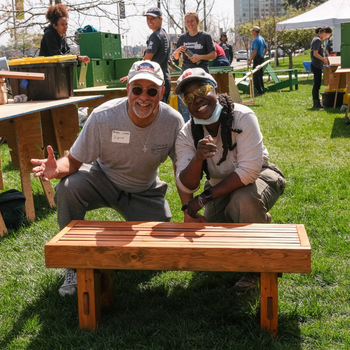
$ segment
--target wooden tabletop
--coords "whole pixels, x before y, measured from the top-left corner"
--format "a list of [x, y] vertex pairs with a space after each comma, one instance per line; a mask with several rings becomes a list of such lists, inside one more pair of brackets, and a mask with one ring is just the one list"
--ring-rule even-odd
[[103, 97], [103, 95], [92, 95], [88, 96], [76, 96], [62, 99], [52, 100], [29, 101], [22, 103], [15, 103], [10, 99], [8, 104], [0, 105], [0, 121], [20, 116], [53, 108], [55, 108], [80, 102], [89, 100], [96, 99]]

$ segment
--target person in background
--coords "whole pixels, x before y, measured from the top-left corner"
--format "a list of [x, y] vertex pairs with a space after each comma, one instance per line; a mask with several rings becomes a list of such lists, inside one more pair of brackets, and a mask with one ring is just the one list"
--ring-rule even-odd
[[333, 39], [331, 36], [328, 40], [326, 47], [326, 53], [327, 57], [332, 55], [333, 53]]
[[[185, 124], [179, 133], [176, 142], [176, 180], [178, 188], [182, 191], [191, 195], [199, 189], [202, 176], [205, 172], [207, 179], [204, 185], [204, 191], [187, 202], [183, 202], [183, 210], [194, 219], [200, 217], [198, 211], [204, 207], [204, 217], [207, 222], [230, 223], [271, 223], [271, 216], [268, 212], [276, 202], [284, 190], [286, 182], [283, 174], [277, 166], [269, 162], [269, 154], [263, 143], [263, 138], [256, 115], [249, 107], [236, 103], [226, 94], [216, 94], [217, 83], [213, 77], [200, 68], [186, 69], [178, 79], [175, 93], [182, 97], [191, 114], [191, 120]], [[237, 291], [244, 291], [257, 286], [257, 276], [253, 274], [247, 274], [233, 287]]]
[[328, 64], [328, 59], [324, 55], [324, 46], [323, 41], [331, 36], [332, 32], [331, 28], [327, 26], [323, 27], [316, 28], [315, 32], [316, 34], [311, 43], [311, 54], [310, 52], [311, 60], [311, 70], [314, 75], [314, 82], [312, 92], [313, 104], [313, 108], [320, 109], [318, 108], [323, 108], [320, 102], [319, 94], [320, 86], [321, 88], [322, 74], [323, 66]]
[[[258, 26], [254, 26], [251, 30], [252, 35], [254, 38], [252, 46], [252, 53], [251, 57], [249, 61], [249, 65], [253, 64], [253, 69], [264, 62], [264, 58], [266, 54], [267, 48], [266, 43], [264, 39], [260, 34], [260, 29]], [[259, 69], [258, 71], [253, 74], [253, 80], [255, 88], [257, 91], [257, 95], [261, 95], [265, 93], [263, 78], [263, 70]]]
[[[70, 48], [67, 43], [66, 38], [66, 34], [68, 27], [68, 12], [66, 6], [60, 3], [58, 4], [49, 6], [49, 7], [46, 13], [46, 18], [50, 23], [50, 25], [44, 29], [44, 34], [41, 42], [39, 55], [44, 56], [65, 55], [70, 53]], [[83, 56], [77, 55], [77, 60], [85, 63], [91, 62], [88, 56]]]
[[[168, 63], [170, 56], [170, 40], [168, 35], [162, 26], [162, 11], [158, 8], [151, 8], [143, 15], [147, 17], [147, 25], [153, 32], [147, 41], [147, 47], [144, 54], [143, 60], [150, 60], [156, 62], [160, 65], [164, 75], [165, 85], [165, 92], [162, 101], [167, 103], [169, 98], [171, 87], [171, 83], [170, 72], [168, 67]], [[170, 58], [170, 64], [173, 64], [171, 60]]]
[[215, 43], [214, 43], [217, 55], [213, 62], [213, 67], [220, 66], [230, 66], [230, 63], [227, 58], [223, 49], [219, 44]]
[[[128, 73], [127, 97], [111, 100], [94, 109], [68, 154], [56, 161], [52, 147], [48, 146], [48, 159], [31, 159], [32, 164], [37, 165], [33, 169], [35, 177], [41, 177], [44, 182], [54, 178], [62, 179], [57, 185], [54, 198], [57, 206], [57, 220], [61, 230], [74, 219], [83, 220], [87, 211], [105, 207], [113, 208], [127, 221], [170, 221], [171, 215], [169, 203], [164, 199], [168, 184], [158, 178], [159, 166], [169, 157], [175, 162], [175, 142], [177, 134], [183, 124], [182, 117], [177, 111], [161, 101], [165, 90], [163, 73], [158, 63], [147, 60], [135, 62]], [[59, 290], [60, 295], [74, 294], [76, 290], [76, 273], [68, 268], [65, 275], [65, 281]], [[185, 220], [194, 220], [185, 216]], [[178, 192], [183, 202], [182, 193]], [[184, 198], [190, 198], [186, 193]]]
[[185, 25], [188, 31], [180, 36], [177, 42], [177, 48], [174, 53], [175, 60], [179, 60], [180, 54], [183, 57], [182, 72], [188, 68], [201, 67], [207, 72], [209, 71], [208, 61], [216, 59], [216, 52], [213, 40], [210, 34], [199, 30], [199, 18], [197, 12], [190, 12], [185, 14]]
[[[165, 30], [162, 27], [162, 11], [158, 8], [151, 8], [143, 15], [147, 17], [147, 25], [153, 32], [147, 41], [147, 47], [144, 53], [143, 60], [150, 60], [156, 62], [160, 65], [163, 72], [164, 77], [165, 81], [165, 92], [162, 101], [167, 103], [169, 98], [171, 87], [171, 83], [170, 72], [168, 67], [168, 63], [173, 66], [174, 64], [170, 56], [170, 50], [171, 50], [169, 37]], [[124, 83], [128, 80], [128, 76], [124, 76], [119, 80]]]
[[223, 49], [228, 60], [231, 66], [233, 59], [233, 52], [232, 45], [230, 45], [227, 41], [227, 36], [225, 32], [223, 32], [220, 37], [220, 42], [219, 44]]

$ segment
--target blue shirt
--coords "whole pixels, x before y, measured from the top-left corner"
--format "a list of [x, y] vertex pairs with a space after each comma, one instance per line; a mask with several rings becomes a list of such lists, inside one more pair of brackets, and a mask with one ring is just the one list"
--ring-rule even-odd
[[256, 48], [257, 49], [257, 53], [256, 56], [260, 56], [263, 57], [264, 55], [264, 51], [267, 47], [267, 46], [263, 37], [259, 35], [254, 40], [252, 46], [252, 50], [253, 52]]

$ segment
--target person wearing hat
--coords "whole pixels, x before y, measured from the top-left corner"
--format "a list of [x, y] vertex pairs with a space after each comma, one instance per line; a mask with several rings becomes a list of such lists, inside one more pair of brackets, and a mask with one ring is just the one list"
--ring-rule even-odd
[[[226, 94], [216, 94], [217, 83], [213, 77], [200, 68], [186, 69], [178, 79], [175, 91], [183, 100], [191, 114], [191, 120], [187, 122], [179, 132], [176, 142], [176, 183], [180, 190], [191, 195], [200, 188], [203, 172], [206, 176], [204, 191], [187, 202], [183, 202], [183, 210], [193, 218], [199, 217], [198, 212], [204, 207], [204, 217], [207, 222], [237, 223], [271, 223], [271, 215], [268, 213], [284, 190], [286, 181], [282, 172], [277, 166], [269, 162], [269, 154], [263, 143], [263, 138], [256, 115], [249, 107], [236, 103]], [[247, 275], [234, 286], [237, 291], [243, 291], [257, 286], [257, 279], [255, 275]]]
[[[253, 64], [253, 69], [264, 62], [264, 57], [268, 48], [264, 39], [260, 34], [260, 29], [258, 26], [254, 26], [251, 30], [252, 35], [254, 38], [252, 46], [252, 53], [251, 57], [249, 61], [249, 65]], [[253, 74], [253, 80], [255, 88], [257, 91], [257, 95], [261, 95], [265, 93], [263, 78], [263, 70], [261, 69]]]
[[188, 31], [180, 36], [177, 42], [177, 48], [174, 53], [174, 57], [177, 61], [182, 54], [183, 60], [181, 68], [182, 72], [189, 68], [200, 67], [209, 73], [209, 68], [208, 61], [216, 59], [216, 52], [213, 39], [209, 33], [199, 30], [199, 18], [197, 12], [189, 12], [185, 14], [185, 25]]
[[162, 13], [160, 9], [155, 7], [148, 9], [146, 13], [143, 15], [147, 17], [147, 25], [153, 32], [147, 41], [147, 47], [144, 54], [144, 60], [149, 60], [157, 62], [160, 65], [164, 75], [165, 85], [165, 91], [162, 101], [167, 103], [169, 98], [171, 87], [171, 83], [170, 72], [168, 66], [168, 62], [170, 54], [171, 47], [170, 46], [170, 40], [168, 35], [162, 26]]
[[227, 41], [227, 36], [225, 32], [222, 32], [220, 38], [220, 42], [219, 44], [223, 49], [228, 60], [231, 66], [233, 59], [233, 52], [232, 45], [230, 45]]
[[[113, 99], [94, 109], [68, 154], [56, 161], [51, 145], [47, 147], [48, 159], [32, 159], [34, 176], [46, 181], [55, 178], [61, 179], [56, 188], [55, 198], [59, 228], [63, 229], [72, 220], [83, 220], [87, 211], [103, 207], [114, 208], [126, 221], [170, 221], [171, 217], [170, 207], [164, 197], [167, 189], [167, 184], [158, 178], [158, 167], [169, 157], [175, 161], [175, 142], [177, 134], [183, 124], [181, 115], [175, 110], [161, 101], [165, 90], [163, 73], [158, 63], [148, 60], [134, 62], [128, 74], [127, 97]], [[58, 292], [62, 295], [73, 294], [76, 290], [76, 273], [68, 269], [65, 276], [65, 281]]]

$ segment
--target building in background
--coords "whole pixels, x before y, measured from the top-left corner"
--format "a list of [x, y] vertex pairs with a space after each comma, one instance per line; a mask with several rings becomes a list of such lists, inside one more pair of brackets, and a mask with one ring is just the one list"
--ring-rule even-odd
[[284, 2], [284, 0], [234, 0], [234, 5], [235, 25], [237, 26], [247, 21], [253, 21], [261, 19], [270, 16], [274, 14], [278, 16], [282, 15], [283, 9], [282, 5]]

